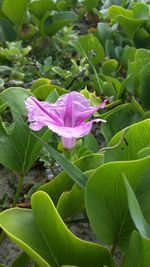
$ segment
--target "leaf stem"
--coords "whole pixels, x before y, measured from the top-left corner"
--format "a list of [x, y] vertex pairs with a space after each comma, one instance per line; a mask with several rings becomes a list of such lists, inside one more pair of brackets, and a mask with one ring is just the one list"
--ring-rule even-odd
[[63, 153], [66, 159], [68, 159], [70, 162], [72, 158], [72, 150], [66, 149], [65, 150], [64, 148]]
[[20, 176], [19, 179], [19, 181], [16, 192], [15, 197], [14, 196], [12, 207], [15, 207], [17, 204], [19, 198], [23, 183], [24, 179], [24, 176]]
[[118, 244], [114, 243], [111, 249], [111, 255], [114, 256], [116, 249], [117, 245]]
[[128, 130], [128, 128], [125, 128], [123, 132], [120, 140], [116, 145], [108, 147], [105, 147], [99, 150], [99, 152], [103, 152], [109, 150], [113, 150], [119, 147], [124, 141], [125, 136]]

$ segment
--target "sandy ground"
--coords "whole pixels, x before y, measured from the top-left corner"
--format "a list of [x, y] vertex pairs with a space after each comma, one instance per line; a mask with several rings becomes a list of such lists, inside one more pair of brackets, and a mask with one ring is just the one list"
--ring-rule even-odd
[[[1, 245], [0, 246], [0, 262], [9, 266], [16, 257], [20, 251], [20, 249], [14, 244], [10, 241], [8, 237], [5, 237]], [[7, 170], [3, 168], [1, 168], [0, 171], [0, 200], [3, 196], [5, 192], [6, 193], [8, 194], [8, 202], [10, 201], [11, 203], [14, 193], [13, 187], [12, 189], [11, 187], [12, 179], [14, 179], [14, 178], [11, 173]]]

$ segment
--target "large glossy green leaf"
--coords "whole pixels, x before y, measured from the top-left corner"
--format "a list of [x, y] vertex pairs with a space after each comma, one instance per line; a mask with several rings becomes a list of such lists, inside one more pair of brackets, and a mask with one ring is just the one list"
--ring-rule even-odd
[[19, 26], [22, 24], [27, 7], [30, 1], [31, 0], [20, 0], [22, 1], [14, 0], [6, 0], [3, 5], [2, 9], [4, 14], [16, 25]]
[[[1, 123], [0, 128], [0, 163], [10, 169], [14, 172], [18, 174], [23, 175], [31, 168], [34, 162], [37, 158], [42, 148], [42, 146], [32, 134], [30, 129], [24, 123], [23, 116], [26, 116], [27, 111], [26, 111], [24, 102], [26, 98], [30, 95], [28, 91], [24, 89], [20, 88], [9, 88], [0, 94], [0, 97], [10, 108], [14, 122], [14, 125], [11, 130], [4, 128], [4, 124]], [[51, 133], [47, 129], [43, 129], [37, 133], [39, 137], [46, 141], [49, 139]]]
[[103, 265], [113, 266], [113, 264], [109, 251], [105, 248], [97, 244], [87, 242], [79, 239], [72, 234], [65, 225], [61, 219], [53, 203], [49, 197], [45, 192], [36, 192], [32, 197], [32, 207], [33, 211], [22, 209], [16, 208], [8, 210], [0, 214], [0, 225], [7, 235], [23, 249], [28, 255], [34, 259], [37, 264], [42, 267], [48, 267], [52, 266], [58, 267], [62, 265], [76, 265], [82, 267], [90, 267], [94, 265], [96, 267], [103, 267]]
[[31, 210], [15, 208], [14, 209], [10, 209], [0, 214], [0, 225], [7, 235], [20, 247], [32, 258], [42, 267], [47, 267], [51, 266], [48, 263], [50, 259], [49, 252], [49, 250], [41, 234], [37, 225], [32, 211]]
[[77, 20], [78, 18], [77, 14], [71, 11], [63, 11], [52, 15], [51, 14], [44, 19], [43, 24], [43, 30], [48, 36], [52, 36], [65, 26], [66, 26]]
[[[115, 161], [130, 160], [138, 159], [138, 152], [149, 145], [150, 135], [150, 130], [149, 132], [150, 126], [150, 119], [149, 119], [133, 124], [127, 128], [129, 129], [128, 130], [124, 138], [125, 138], [121, 145], [118, 147], [112, 150], [108, 150], [106, 151], [104, 156], [105, 158], [105, 162], [111, 161]], [[110, 142], [108, 146], [113, 146], [119, 143], [123, 134], [124, 130], [122, 130], [113, 137]]]
[[[95, 172], [89, 179], [86, 186], [85, 193], [85, 198], [87, 211], [90, 222], [98, 238], [103, 242], [108, 244], [112, 244], [118, 246], [122, 249], [126, 249], [130, 236], [131, 232], [134, 227], [133, 223], [128, 210], [128, 205], [124, 183], [123, 174], [127, 177], [130, 183], [135, 190], [140, 182], [144, 180], [144, 176], [149, 169], [150, 157], [142, 159], [133, 161], [115, 162], [105, 164], [98, 168]], [[148, 198], [141, 198], [142, 205], [147, 207], [147, 219], [150, 220], [149, 216], [150, 212], [149, 207], [147, 204]], [[149, 182], [147, 177], [145, 184], [145, 193], [148, 186]], [[142, 189], [144, 192], [144, 185]]]
[[[65, 170], [58, 175], [51, 181], [46, 184], [39, 187], [38, 190], [41, 190], [46, 192], [52, 199], [55, 204], [56, 205], [59, 199], [59, 198], [63, 192], [70, 191], [74, 183], [74, 181], [69, 174]], [[90, 170], [95, 169], [103, 164], [103, 155], [101, 154], [94, 154], [86, 156], [85, 156], [75, 161], [73, 164], [79, 168], [82, 172], [85, 172]]]
[[121, 265], [121, 267], [149, 267], [150, 259], [150, 239], [145, 238], [141, 236], [140, 235], [140, 234], [135, 231], [133, 231], [129, 245], [128, 253], [127, 254]]
[[32, 14], [40, 20], [41, 20], [46, 13], [48, 11], [52, 8], [54, 3], [52, 2], [54, 1], [48, 0], [38, 0], [31, 2], [28, 7], [31, 14]]
[[[70, 232], [61, 219], [58, 214], [56, 210], [52, 201], [45, 192], [38, 192], [33, 195], [32, 200], [32, 206], [35, 217], [39, 228], [43, 236], [47, 241], [48, 246], [50, 247], [53, 255], [54, 261], [58, 263], [54, 266], [59, 266], [64, 264], [77, 265], [81, 266], [91, 267], [91, 265], [97, 266], [101, 266], [109, 264], [111, 266], [112, 264], [109, 253], [105, 248], [96, 244], [83, 241], [77, 238]], [[41, 211], [43, 213], [44, 221], [41, 215]]]
[[88, 34], [88, 35], [81, 36], [77, 42], [76, 45], [77, 50], [80, 52], [83, 57], [87, 57], [89, 61], [90, 61], [95, 65], [99, 63], [104, 59], [105, 55], [105, 54], [104, 50], [102, 46], [96, 37], [92, 34]]

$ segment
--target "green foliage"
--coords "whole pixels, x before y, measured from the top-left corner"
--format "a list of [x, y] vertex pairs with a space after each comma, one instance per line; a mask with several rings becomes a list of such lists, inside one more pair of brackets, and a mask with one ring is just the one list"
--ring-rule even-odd
[[[113, 150], [107, 150], [105, 153], [105, 161], [121, 161], [134, 160], [138, 159], [138, 153], [144, 148], [148, 146], [149, 146], [149, 133], [150, 135], [149, 128], [150, 120], [148, 119], [134, 124], [128, 127], [128, 130], [125, 136], [125, 139], [120, 146]], [[117, 144], [120, 140], [124, 130], [123, 130], [119, 132], [111, 139], [111, 140], [108, 146], [112, 147], [113, 146]]]
[[73, 22], [77, 20], [78, 17], [77, 16], [74, 12], [68, 11], [61, 11], [63, 12], [59, 12], [53, 15], [47, 15], [43, 22], [43, 30], [48, 36], [52, 36], [65, 26], [68, 25]]
[[[5, 127], [4, 122], [1, 122], [0, 129], [0, 162], [5, 166], [14, 172], [18, 174], [23, 175], [29, 171], [36, 159], [37, 159], [42, 148], [41, 144], [37, 140], [31, 133], [31, 131], [24, 123], [23, 118], [26, 114], [26, 111], [24, 103], [25, 99], [30, 95], [25, 89], [19, 88], [10, 88], [1, 93], [0, 97], [4, 104], [7, 103], [7, 105], [10, 109], [12, 114], [13, 119], [13, 123], [9, 127]], [[50, 136], [50, 131], [43, 130], [37, 134], [44, 140], [48, 140]]]
[[88, 35], [81, 36], [78, 41], [76, 45], [76, 47], [83, 56], [86, 57], [89, 61], [90, 62], [95, 65], [102, 61], [104, 58], [105, 54], [103, 48], [96, 37], [92, 34], [88, 34]]
[[[150, 188], [149, 176], [150, 152], [150, 100], [149, 92], [150, 78], [150, 15], [148, 3], [144, 1], [114, 0], [103, 1], [93, 0], [31, 0], [5, 0], [0, 2], [0, 114], [0, 163], [14, 173], [22, 177], [34, 166], [35, 161], [40, 159], [40, 163], [54, 171], [56, 162], [63, 170], [44, 184], [43, 179], [35, 183], [28, 193], [28, 185], [24, 190], [32, 203], [32, 209], [9, 209], [0, 213], [0, 224], [6, 233], [24, 252], [13, 262], [11, 267], [27, 267], [29, 262], [33, 261], [33, 266], [58, 267], [114, 266], [110, 252], [104, 247], [108, 245], [113, 257], [118, 250], [122, 253], [120, 267], [149, 267], [150, 258], [149, 253], [150, 242], [149, 238], [150, 210], [149, 200]], [[78, 140], [72, 154], [67, 151], [62, 152], [62, 145], [59, 137], [45, 128], [35, 134], [27, 125], [27, 111], [24, 104], [25, 100], [28, 96], [33, 96], [40, 100], [55, 103], [60, 96], [74, 90], [81, 92], [95, 107], [107, 99], [106, 107], [94, 113], [93, 118], [103, 118], [107, 122], [93, 127], [93, 132]], [[83, 241], [75, 237], [66, 227], [62, 220], [70, 227], [71, 223], [80, 223], [80, 219], [85, 222], [89, 221], [96, 236], [104, 246]], [[0, 199], [0, 210], [8, 208], [9, 202], [9, 194], [4, 192]], [[64, 157], [70, 155], [71, 162]], [[20, 200], [24, 202], [23, 191]], [[97, 141], [97, 131], [100, 135]]]
[[149, 256], [150, 248], [150, 240], [146, 238], [141, 236], [138, 232], [134, 231], [133, 231], [129, 245], [128, 253], [127, 254], [121, 266], [122, 267], [136, 267], [137, 265], [140, 267], [144, 267], [142, 266], [148, 267], [150, 258]]
[[20, 1], [16, 0], [5, 0], [3, 6], [2, 11], [3, 9], [3, 12], [10, 20], [12, 22], [18, 27], [22, 24], [25, 16], [27, 5], [29, 4], [30, 0], [24, 0]]
[[0, 214], [0, 225], [13, 241], [17, 243], [28, 255], [34, 259], [37, 264], [44, 267], [53, 266], [58, 266], [66, 264], [77, 265], [91, 267], [91, 265], [97, 266], [101, 266], [105, 265], [114, 266], [109, 252], [107, 249], [97, 244], [91, 243], [81, 240], [77, 238], [70, 232], [61, 219], [54, 206], [51, 200], [47, 194], [43, 192], [36, 192], [32, 197], [32, 210], [22, 209], [17, 208], [11, 209]]
[[[149, 169], [150, 157], [139, 160], [120, 162], [112, 162], [99, 167], [91, 177], [87, 183], [85, 195], [86, 201], [86, 206], [89, 219], [93, 229], [99, 239], [103, 242], [110, 245], [114, 245], [118, 247], [123, 250], [127, 249], [128, 242], [132, 231], [134, 228], [133, 224], [128, 212], [128, 205], [126, 197], [126, 192], [124, 186], [123, 173], [135, 189], [141, 181], [145, 173]], [[143, 203], [143, 205], [147, 203]]]
[[37, 1], [32, 1], [29, 5], [28, 7], [31, 14], [32, 14], [39, 20], [41, 20], [44, 16], [46, 13], [46, 12], [51, 10], [53, 6], [53, 1], [47, 0], [35, 0]]

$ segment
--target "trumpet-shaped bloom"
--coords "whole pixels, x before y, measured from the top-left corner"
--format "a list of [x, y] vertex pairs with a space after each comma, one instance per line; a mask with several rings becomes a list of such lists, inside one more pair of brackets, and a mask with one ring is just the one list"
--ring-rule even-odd
[[93, 122], [105, 121], [101, 119], [93, 119], [89, 121], [85, 120], [90, 117], [96, 111], [105, 107], [105, 101], [98, 106], [91, 106], [90, 101], [81, 94], [77, 92], [71, 92], [60, 96], [58, 100], [54, 103], [42, 102], [31, 96], [26, 99], [25, 104], [28, 111], [28, 116], [29, 126], [32, 130], [37, 131], [41, 129], [42, 127], [46, 126], [54, 132], [61, 136], [62, 140], [63, 147], [67, 149], [72, 149], [75, 145], [77, 139], [82, 137], [86, 135], [90, 132], [92, 127]]

